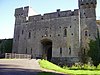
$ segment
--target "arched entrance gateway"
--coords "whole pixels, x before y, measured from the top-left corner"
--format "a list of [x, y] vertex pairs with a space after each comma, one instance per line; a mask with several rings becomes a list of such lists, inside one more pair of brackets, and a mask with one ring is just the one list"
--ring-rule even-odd
[[42, 49], [42, 58], [47, 60], [50, 61], [51, 61], [52, 55], [52, 41], [48, 39], [43, 39], [42, 41], [41, 39]]

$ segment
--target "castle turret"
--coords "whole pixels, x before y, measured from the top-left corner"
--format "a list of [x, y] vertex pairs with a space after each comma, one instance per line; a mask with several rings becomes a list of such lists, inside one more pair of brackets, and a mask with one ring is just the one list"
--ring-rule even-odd
[[97, 1], [95, 0], [79, 0], [79, 7], [80, 9], [85, 8], [96, 8]]
[[89, 18], [94, 17], [95, 19], [96, 15], [95, 9], [96, 7], [97, 1], [95, 0], [79, 0], [79, 7], [81, 14], [81, 18], [84, 17], [85, 18]]
[[31, 7], [27, 6], [26, 7], [16, 8], [15, 11], [15, 15], [14, 13], [15, 19], [15, 26], [14, 33], [13, 46], [13, 52], [18, 52], [18, 48], [20, 36], [21, 30], [23, 26], [22, 23], [26, 23], [28, 20], [30, 15], [31, 16], [36, 15], [36, 14], [32, 9]]
[[83, 50], [87, 50], [85, 49], [88, 48], [88, 44], [90, 39], [95, 40], [96, 34], [97, 36], [97, 31], [96, 18], [96, 9], [95, 11], [96, 8], [97, 0], [79, 0], [79, 5], [80, 17], [79, 15], [80, 19], [81, 33], [81, 39]]

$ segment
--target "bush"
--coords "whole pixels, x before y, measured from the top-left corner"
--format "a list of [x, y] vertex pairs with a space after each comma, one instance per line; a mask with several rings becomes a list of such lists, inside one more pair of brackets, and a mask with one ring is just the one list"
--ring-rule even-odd
[[87, 64], [84, 64], [83, 67], [84, 70], [95, 70], [97, 68], [93, 65]]
[[68, 70], [70, 68], [67, 66], [63, 66], [63, 70], [64, 69]]
[[76, 64], [69, 68], [72, 70], [81, 70], [81, 68], [82, 68], [80, 63], [74, 63]]
[[100, 63], [97, 67], [97, 70], [100, 70]]
[[[70, 68], [72, 70], [96, 70], [96, 67], [95, 66], [90, 64], [91, 63], [86, 64], [82, 64], [84, 65], [77, 63]], [[100, 66], [99, 67], [100, 69]]]

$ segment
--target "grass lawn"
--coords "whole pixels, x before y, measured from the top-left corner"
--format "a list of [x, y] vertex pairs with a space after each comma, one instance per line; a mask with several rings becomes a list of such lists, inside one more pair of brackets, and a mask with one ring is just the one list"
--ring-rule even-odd
[[[82, 75], [80, 74], [89, 75], [94, 75], [92, 74], [96, 75], [100, 75], [100, 70], [74, 70], [64, 69], [52, 63], [45, 60], [40, 60], [39, 63], [41, 67], [47, 69], [56, 71], [61, 72], [67, 74], [76, 75], [74, 74], [79, 74]], [[44, 73], [43, 75], [45, 75]], [[48, 73], [48, 75], [49, 75], [49, 74]]]

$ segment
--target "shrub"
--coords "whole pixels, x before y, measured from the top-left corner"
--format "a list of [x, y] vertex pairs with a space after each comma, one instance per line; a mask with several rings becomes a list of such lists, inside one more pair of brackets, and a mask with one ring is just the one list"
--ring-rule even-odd
[[100, 63], [97, 67], [97, 70], [100, 70]]
[[95, 70], [96, 68], [94, 65], [84, 64], [83, 67], [84, 70]]
[[[96, 67], [95, 66], [90, 64], [91, 63], [86, 64], [82, 64], [84, 65], [77, 63], [74, 65], [69, 69], [74, 70], [96, 70]], [[99, 65], [99, 67], [100, 67], [100, 66]]]
[[68, 70], [70, 68], [67, 66], [63, 66], [63, 70], [64, 69]]
[[82, 68], [80, 63], [74, 63], [76, 64], [69, 68], [72, 70], [81, 70], [81, 68]]

